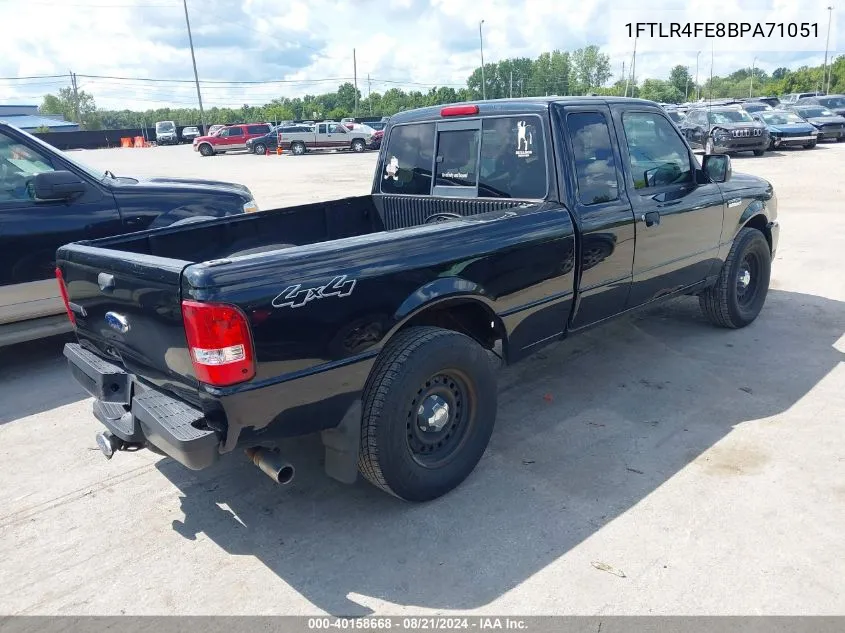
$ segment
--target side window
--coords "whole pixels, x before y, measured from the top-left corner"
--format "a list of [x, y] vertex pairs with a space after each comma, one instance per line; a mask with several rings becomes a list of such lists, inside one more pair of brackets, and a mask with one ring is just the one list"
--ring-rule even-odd
[[497, 197], [527, 199], [540, 199], [545, 197], [547, 192], [547, 169], [543, 130], [538, 116], [511, 117], [491, 117], [483, 119], [482, 124], [481, 158], [478, 196], [483, 197]]
[[480, 138], [479, 130], [442, 130], [438, 132], [436, 161], [436, 175], [435, 186], [444, 186], [475, 187], [478, 181], [478, 145]]
[[232, 127], [234, 128], [229, 128], [229, 136], [232, 137], [244, 136], [244, 132], [242, 127]]
[[339, 134], [346, 134], [347, 132], [346, 128], [344, 126], [340, 125], [332, 125], [331, 128], [330, 133]]
[[687, 147], [670, 123], [660, 114], [652, 112], [624, 112], [622, 119], [628, 146], [629, 162], [633, 177], [635, 189], [690, 183], [694, 179]]
[[248, 134], [265, 134], [269, 132], [269, 128], [266, 126], [257, 125], [253, 126], [248, 126]]
[[612, 147], [610, 133], [605, 117], [599, 112], [568, 113], [566, 120], [566, 127], [572, 143], [579, 200], [583, 205], [589, 205], [618, 200], [617, 168]]
[[420, 195], [430, 195], [432, 184], [432, 172], [435, 123], [421, 123], [396, 126], [390, 131], [385, 154], [385, 159], [381, 174], [381, 189], [382, 193]]
[[325, 124], [319, 124], [318, 127], [318, 133], [321, 134], [326, 134], [327, 132], [327, 125]]
[[51, 160], [33, 149], [0, 132], [0, 203], [32, 200], [35, 196], [31, 185], [33, 177], [38, 174], [54, 170]]

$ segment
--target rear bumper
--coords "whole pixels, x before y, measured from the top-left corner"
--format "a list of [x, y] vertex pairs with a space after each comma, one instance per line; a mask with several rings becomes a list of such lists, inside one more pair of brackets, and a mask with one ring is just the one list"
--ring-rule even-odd
[[77, 381], [95, 400], [93, 410], [95, 417], [113, 434], [126, 442], [136, 444], [150, 444], [191, 470], [200, 470], [212, 465], [219, 458], [221, 435], [209, 427], [202, 411], [161, 391], [149, 387], [118, 366], [85, 349], [77, 343], [68, 343], [63, 350], [72, 374]]

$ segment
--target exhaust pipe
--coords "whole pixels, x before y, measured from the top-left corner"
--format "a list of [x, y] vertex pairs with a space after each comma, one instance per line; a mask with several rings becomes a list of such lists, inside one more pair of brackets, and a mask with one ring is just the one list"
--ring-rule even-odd
[[283, 485], [289, 484], [293, 480], [295, 473], [294, 467], [280, 456], [278, 452], [259, 447], [247, 448], [246, 453], [250, 460], [263, 472], [277, 483]]

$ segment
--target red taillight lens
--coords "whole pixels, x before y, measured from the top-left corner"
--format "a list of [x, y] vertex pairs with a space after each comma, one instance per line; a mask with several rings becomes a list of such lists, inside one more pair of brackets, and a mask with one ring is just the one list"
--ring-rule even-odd
[[250, 329], [246, 316], [235, 306], [186, 300], [181, 303], [186, 336], [197, 378], [202, 382], [216, 386], [228, 386], [251, 379], [255, 374], [255, 361]]
[[447, 106], [441, 109], [440, 116], [461, 116], [478, 114], [479, 110], [478, 105], [458, 105], [454, 106]]
[[58, 283], [61, 296], [68, 316], [73, 326], [76, 326], [75, 315], [71, 309], [69, 299], [67, 288], [60, 268], [55, 268], [55, 274]]

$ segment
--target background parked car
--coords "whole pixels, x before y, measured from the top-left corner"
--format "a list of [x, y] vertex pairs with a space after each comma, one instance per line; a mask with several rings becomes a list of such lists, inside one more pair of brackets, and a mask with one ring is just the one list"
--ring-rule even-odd
[[172, 144], [174, 145], [179, 143], [175, 121], [160, 121], [155, 123], [156, 141], [158, 145]]
[[770, 140], [770, 149], [787, 146], [801, 146], [807, 149], [814, 148], [817, 143], [819, 132], [817, 128], [799, 116], [794, 112], [786, 110], [770, 110], [757, 112], [752, 115], [755, 119], [764, 123], [768, 129]]
[[826, 96], [804, 97], [795, 102], [795, 106], [812, 105], [818, 105], [827, 109], [840, 116], [845, 116], [845, 95], [826, 95]]
[[181, 136], [183, 142], [191, 142], [200, 135], [199, 129], [194, 126], [188, 126], [182, 129]]
[[750, 114], [738, 106], [721, 106], [719, 107], [702, 107], [690, 111], [680, 128], [692, 148], [704, 148], [706, 154], [751, 151], [759, 157], [768, 149], [770, 140], [766, 127], [762, 122], [754, 120]]
[[818, 96], [822, 96], [826, 93], [818, 91], [814, 91], [812, 92], [807, 92], [791, 93], [784, 95], [781, 99], [781, 104], [795, 104], [799, 100], [803, 98]]
[[819, 130], [819, 140], [835, 140], [840, 142], [845, 140], [845, 117], [837, 115], [832, 111], [822, 106], [814, 105], [795, 105], [787, 108], [796, 113]]
[[220, 124], [216, 124], [211, 126], [210, 125], [207, 135], [211, 136], [215, 134], [225, 127], [227, 126]]
[[743, 108], [745, 111], [753, 114], [754, 113], [765, 111], [772, 111], [774, 108], [768, 104], [761, 101], [759, 102], [747, 102], [743, 104]]
[[330, 122], [320, 122], [313, 127], [294, 132], [281, 134], [281, 143], [284, 150], [289, 150], [296, 155], [301, 155], [310, 150], [321, 150], [326, 149], [349, 150], [360, 152], [365, 151], [373, 135], [353, 130], [349, 130], [341, 124]]
[[270, 132], [271, 126], [266, 123], [247, 124], [227, 126], [212, 135], [203, 136], [195, 138], [193, 142], [193, 148], [203, 156], [210, 156], [228, 151], [247, 150], [246, 144], [249, 139], [265, 135]]

